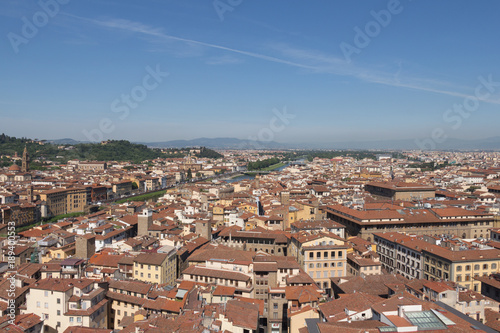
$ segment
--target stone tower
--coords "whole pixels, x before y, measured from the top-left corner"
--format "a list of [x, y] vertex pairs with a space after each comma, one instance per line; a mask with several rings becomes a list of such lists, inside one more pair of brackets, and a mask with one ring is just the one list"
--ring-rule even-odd
[[196, 221], [196, 225], [195, 230], [196, 230], [196, 234], [209, 240], [210, 242], [212, 234], [211, 221], [199, 220], [201, 221]]
[[26, 145], [23, 152], [22, 161], [22, 165], [21, 170], [24, 174], [25, 173], [29, 171], [29, 156]]
[[91, 234], [87, 234], [82, 236], [77, 236], [75, 240], [75, 256], [76, 258], [87, 259], [91, 257], [95, 254], [95, 235]]
[[152, 215], [153, 213], [151, 209], [144, 209], [142, 213], [138, 215], [138, 236], [144, 236], [149, 234], [149, 232], [148, 231], [153, 222], [153, 217]]
[[27, 190], [27, 198], [29, 203], [31, 203], [33, 200], [33, 185], [30, 185]]

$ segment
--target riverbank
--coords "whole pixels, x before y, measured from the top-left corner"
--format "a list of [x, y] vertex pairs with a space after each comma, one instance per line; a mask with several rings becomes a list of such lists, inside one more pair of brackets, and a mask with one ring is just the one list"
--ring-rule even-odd
[[115, 202], [119, 204], [127, 202], [136, 201], [145, 201], [151, 199], [155, 199], [155, 198], [163, 196], [166, 192], [167, 194], [167, 190], [162, 190], [160, 191], [154, 192], [136, 196], [128, 198], [115, 201]]

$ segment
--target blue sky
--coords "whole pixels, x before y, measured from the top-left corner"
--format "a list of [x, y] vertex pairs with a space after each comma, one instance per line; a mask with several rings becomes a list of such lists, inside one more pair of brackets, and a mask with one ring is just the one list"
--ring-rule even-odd
[[[144, 141], [161, 141], [202, 137], [264, 137], [280, 142], [298, 143], [428, 138], [437, 128], [448, 137], [474, 139], [498, 135], [500, 96], [500, 69], [498, 63], [500, 26], [498, 1], [369, 1], [219, 0], [215, 1], [119, 0], [49, 0], [37, 1], [3, 0], [0, 12], [1, 55], [0, 72], [0, 131], [10, 135], [49, 139], [69, 137], [79, 140], [105, 138]], [[291, 114], [285, 123], [276, 119], [276, 112]], [[156, 81], [147, 75], [156, 70], [166, 73]], [[470, 112], [452, 111], [454, 105], [470, 108]], [[123, 95], [135, 96], [127, 107]], [[485, 87], [484, 80], [494, 82]]]

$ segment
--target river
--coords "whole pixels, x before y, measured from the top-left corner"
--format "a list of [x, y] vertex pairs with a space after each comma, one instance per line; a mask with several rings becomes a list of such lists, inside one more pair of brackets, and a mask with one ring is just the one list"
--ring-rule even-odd
[[[224, 180], [228, 183], [232, 183], [244, 180], [250, 179], [254, 179], [256, 177], [254, 176], [246, 175], [242, 175], [231, 179]], [[286, 164], [286, 165], [280, 167], [272, 170], [273, 171], [280, 171], [287, 167], [290, 164]]]

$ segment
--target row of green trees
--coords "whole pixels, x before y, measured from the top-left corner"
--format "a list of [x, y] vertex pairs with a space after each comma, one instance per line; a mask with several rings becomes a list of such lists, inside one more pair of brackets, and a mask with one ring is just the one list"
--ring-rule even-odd
[[273, 158], [262, 160], [254, 162], [249, 162], [247, 166], [247, 169], [251, 171], [252, 170], [260, 170], [268, 167], [272, 165], [280, 163], [280, 159], [273, 157]]

